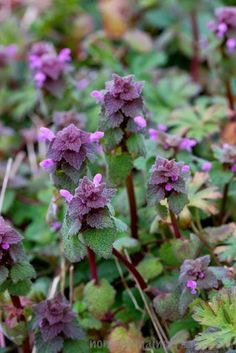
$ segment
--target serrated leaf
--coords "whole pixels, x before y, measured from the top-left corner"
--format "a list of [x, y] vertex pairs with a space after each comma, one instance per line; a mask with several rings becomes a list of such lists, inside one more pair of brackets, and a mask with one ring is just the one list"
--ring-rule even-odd
[[188, 198], [186, 194], [182, 193], [180, 193], [172, 192], [170, 196], [168, 198], [168, 204], [170, 208], [175, 214], [179, 214], [183, 209], [186, 204], [188, 204]]
[[144, 141], [144, 138], [142, 134], [132, 134], [128, 139], [126, 143], [127, 143], [128, 151], [133, 155], [140, 156], [138, 155], [144, 156], [146, 152]]
[[117, 143], [118, 145], [121, 140], [122, 140], [123, 134], [122, 130], [119, 128], [113, 128], [115, 129], [110, 129], [105, 132], [105, 148], [109, 150], [110, 150], [116, 147]]
[[10, 294], [14, 295], [23, 296], [27, 294], [30, 290], [32, 282], [28, 279], [25, 280], [19, 281], [16, 283], [11, 282], [6, 281], [5, 283], [7, 283], [8, 282], [7, 287], [8, 290]]
[[106, 229], [91, 229], [84, 232], [83, 231], [83, 236], [85, 244], [91, 248], [96, 254], [102, 257], [107, 258], [111, 257], [113, 243], [116, 237], [116, 232], [115, 228], [108, 228]]
[[37, 353], [57, 353], [62, 349], [63, 345], [63, 338], [59, 336], [55, 337], [55, 338], [48, 342], [45, 342], [42, 338], [41, 334], [38, 332], [35, 336], [35, 341], [36, 349]]
[[62, 233], [64, 237], [69, 237], [78, 234], [81, 227], [81, 223], [78, 219], [71, 219], [66, 213], [66, 215], [63, 222], [62, 229]]
[[85, 256], [86, 254], [86, 248], [85, 246], [79, 238], [78, 235], [74, 235], [69, 237], [65, 236], [63, 239], [64, 245], [64, 252], [67, 259], [72, 263], [81, 261]]
[[27, 279], [30, 279], [36, 276], [36, 275], [35, 271], [32, 265], [28, 262], [24, 262], [18, 263], [13, 266], [10, 271], [10, 276], [13, 282], [14, 283], [18, 283], [16, 282], [20, 281]]
[[6, 267], [1, 265], [0, 268], [0, 285], [7, 279], [9, 271], [8, 270]]
[[71, 340], [65, 340], [63, 348], [63, 353], [88, 353], [89, 351], [89, 345], [87, 340], [81, 340], [77, 341]]
[[120, 183], [124, 181], [124, 180], [128, 175], [132, 168], [132, 158], [130, 154], [128, 153], [123, 153], [119, 155], [107, 155], [106, 157], [107, 159], [109, 176], [112, 183]]

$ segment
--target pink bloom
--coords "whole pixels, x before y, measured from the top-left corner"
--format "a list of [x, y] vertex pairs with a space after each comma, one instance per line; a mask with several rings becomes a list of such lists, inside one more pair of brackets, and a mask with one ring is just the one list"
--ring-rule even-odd
[[2, 249], [6, 250], [9, 249], [10, 246], [8, 242], [3, 242], [1, 245]]
[[201, 167], [202, 171], [207, 172], [210, 170], [211, 170], [212, 166], [212, 163], [207, 161], [205, 162], [203, 162]]
[[171, 186], [173, 185], [167, 184], [165, 186], [165, 190], [167, 191], [171, 191], [173, 187]]
[[197, 144], [197, 141], [193, 139], [185, 138], [183, 138], [180, 143], [179, 147], [181, 150], [185, 150], [191, 152], [193, 147]]
[[90, 136], [90, 142], [99, 142], [100, 139], [104, 137], [104, 132], [100, 131], [96, 131], [95, 133], [91, 133]]
[[68, 191], [64, 189], [62, 189], [59, 191], [61, 196], [64, 198], [67, 203], [70, 203], [72, 201], [73, 197], [73, 195]]
[[191, 289], [191, 294], [195, 295], [197, 293], [196, 289], [197, 285], [197, 282], [192, 280], [189, 280], [187, 283], [187, 287]]
[[34, 77], [37, 87], [41, 88], [43, 85], [46, 79], [46, 75], [42, 72], [37, 72]]
[[188, 173], [190, 169], [191, 168], [187, 165], [184, 165], [182, 168], [182, 172], [184, 173]]
[[95, 175], [93, 179], [93, 182], [95, 186], [97, 186], [101, 183], [102, 179], [102, 175], [98, 173], [98, 174]]
[[232, 173], [233, 172], [236, 172], [236, 165], [233, 165], [231, 168]]
[[55, 136], [54, 132], [49, 129], [45, 127], [41, 127], [39, 130], [40, 132], [38, 138], [39, 141], [49, 141], [51, 142], [55, 137]]
[[139, 128], [142, 129], [146, 127], [147, 125], [147, 123], [145, 119], [141, 116], [136, 116], [135, 118], [134, 116], [134, 121]]
[[103, 101], [103, 95], [100, 91], [96, 90], [95, 90], [91, 92], [90, 96], [96, 99], [96, 103], [104, 102]]
[[69, 48], [65, 48], [61, 50], [58, 56], [59, 60], [64, 63], [66, 62], [70, 62], [71, 60], [71, 50]]
[[227, 32], [228, 28], [228, 26], [224, 23], [223, 22], [219, 24], [217, 28], [217, 37], [219, 38], [223, 38], [225, 33]]
[[55, 162], [51, 159], [47, 159], [43, 160], [39, 163], [40, 167], [41, 167], [46, 171], [49, 173], [52, 173], [54, 170], [56, 165]]
[[228, 53], [230, 53], [230, 54], [235, 50], [236, 46], [236, 40], [232, 38], [229, 38], [228, 40], [227, 38], [226, 45]]
[[158, 131], [154, 129], [150, 128], [148, 131], [149, 135], [152, 140], [156, 140], [158, 137]]
[[157, 128], [158, 126], [158, 130], [163, 131], [161, 132], [166, 132], [168, 128], [165, 124], [159, 123], [158, 122]]

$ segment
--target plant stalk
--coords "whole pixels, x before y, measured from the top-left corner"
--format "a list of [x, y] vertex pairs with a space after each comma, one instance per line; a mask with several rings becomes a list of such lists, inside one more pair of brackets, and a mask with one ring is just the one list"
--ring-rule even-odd
[[[139, 273], [131, 262], [117, 250], [114, 247], [112, 251], [112, 252], [114, 256], [115, 256], [123, 263], [130, 273], [131, 273], [138, 283], [140, 287], [143, 291], [146, 291], [148, 287], [147, 284], [140, 273]], [[150, 293], [149, 293], [150, 295], [152, 294]]]
[[[29, 336], [27, 334], [27, 336], [22, 344], [22, 347], [23, 353], [31, 353], [31, 349], [29, 340]], [[19, 309], [23, 309], [23, 307], [20, 300], [19, 296], [13, 295], [11, 295], [11, 299], [13, 304], [15, 308]], [[22, 321], [26, 322], [26, 319], [23, 313], [20, 318]]]
[[181, 234], [178, 226], [176, 217], [173, 211], [169, 210], [171, 221], [173, 227], [174, 233], [176, 239], [180, 239], [181, 238]]
[[137, 225], [138, 221], [137, 211], [135, 195], [134, 188], [132, 173], [132, 170], [128, 176], [127, 175], [126, 182], [126, 186], [129, 202], [130, 213], [131, 223], [131, 232], [133, 237], [137, 239], [138, 239], [138, 229]]
[[227, 200], [229, 188], [230, 183], [226, 183], [224, 186], [223, 196], [222, 200], [220, 213], [219, 218], [219, 225], [221, 225], [224, 221], [225, 211]]
[[98, 286], [99, 282], [97, 271], [95, 255], [93, 251], [93, 250], [88, 247], [87, 246], [87, 251], [89, 264], [90, 268], [91, 277], [94, 281], [96, 286], [97, 284]]

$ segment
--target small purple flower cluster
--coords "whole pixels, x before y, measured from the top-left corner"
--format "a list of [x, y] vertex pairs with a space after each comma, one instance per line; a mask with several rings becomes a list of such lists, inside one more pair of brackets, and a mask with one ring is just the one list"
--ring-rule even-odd
[[10, 63], [10, 61], [16, 58], [17, 50], [17, 48], [15, 44], [12, 44], [8, 46], [0, 46], [0, 68], [2, 68], [6, 66]]
[[236, 48], [236, 7], [228, 6], [225, 7], [217, 8], [215, 12], [215, 21], [209, 23], [208, 26], [210, 30], [214, 31], [214, 32], [218, 38], [224, 40], [225, 44], [226, 44], [227, 52], [230, 54], [234, 52]]
[[72, 180], [77, 180], [79, 173], [78, 173], [83, 167], [87, 159], [93, 161], [95, 157], [96, 147], [96, 143], [98, 143], [99, 139], [103, 137], [103, 133], [99, 131], [92, 133], [85, 132], [77, 128], [74, 124], [70, 124], [70, 125], [56, 133], [47, 128], [41, 128], [40, 131], [39, 140], [50, 141], [46, 159], [41, 162], [40, 166], [50, 173], [54, 173], [55, 171], [62, 170]]
[[77, 111], [72, 110], [70, 111], [62, 111], [54, 112], [53, 115], [53, 123], [54, 123], [57, 130], [60, 130], [66, 127], [71, 124], [74, 124], [77, 128], [82, 129], [84, 129], [85, 125], [85, 114], [76, 112]]
[[71, 309], [69, 304], [65, 298], [61, 295], [57, 295], [54, 299], [48, 300], [43, 301], [36, 305], [34, 309], [36, 315], [36, 319], [35, 328], [39, 328], [41, 334], [44, 342], [49, 342], [53, 340], [57, 337], [75, 339], [80, 339], [84, 336], [81, 329], [76, 321], [76, 315]]
[[170, 195], [170, 193], [174, 192], [179, 193], [186, 193], [186, 178], [189, 172], [189, 166], [184, 164], [183, 162], [177, 162], [174, 160], [168, 160], [158, 156], [151, 170], [151, 175], [148, 186], [148, 198], [150, 204], [155, 204], [159, 202]]
[[150, 138], [155, 141], [160, 145], [166, 150], [173, 148], [175, 150], [185, 150], [189, 152], [192, 152], [192, 148], [196, 146], [197, 142], [195, 139], [191, 139], [186, 137], [182, 137], [178, 135], [173, 135], [169, 134], [164, 131], [163, 132], [163, 127], [159, 128], [159, 125], [157, 129], [150, 128], [149, 131]]
[[227, 144], [223, 144], [222, 148], [217, 148], [214, 150], [218, 153], [216, 153], [216, 158], [218, 158], [220, 162], [227, 166], [231, 169], [231, 171], [235, 173], [236, 171], [236, 146]]
[[35, 82], [37, 87], [41, 88], [43, 87], [49, 90], [53, 89], [58, 84], [64, 73], [68, 71], [68, 64], [71, 60], [71, 53], [70, 49], [66, 48], [63, 49], [57, 54], [54, 48], [51, 44], [43, 42], [38, 42], [33, 45], [30, 52], [29, 57], [29, 61], [30, 69], [32, 70]]
[[86, 176], [81, 179], [78, 188], [76, 188], [74, 196], [66, 190], [60, 190], [61, 196], [65, 198], [66, 201], [69, 205], [68, 214], [70, 218], [77, 221], [78, 231], [81, 227], [104, 228], [104, 219], [108, 217], [109, 219], [109, 213], [107, 207], [115, 193], [115, 189], [110, 189], [106, 187], [106, 183], [102, 182], [102, 174], [96, 174], [92, 181]]
[[200, 257], [194, 260], [189, 259], [184, 261], [180, 269], [179, 281], [184, 288], [189, 288], [192, 294], [197, 294], [197, 288], [203, 289], [207, 289], [217, 287], [218, 283], [217, 279], [214, 274], [209, 267], [210, 259], [210, 255], [205, 255], [207, 256]]
[[21, 251], [21, 249], [20, 244], [23, 238], [20, 234], [7, 223], [3, 218], [4, 217], [0, 217], [0, 264], [4, 265], [14, 263], [17, 259], [18, 255]]
[[105, 131], [111, 129], [117, 128], [126, 129], [132, 132], [136, 132], [146, 127], [146, 120], [142, 117], [143, 103], [141, 95], [143, 83], [134, 81], [134, 76], [130, 75], [122, 77], [116, 74], [112, 74], [112, 80], [107, 82], [104, 92], [94, 91], [90, 94], [102, 105], [102, 111], [101, 126]]

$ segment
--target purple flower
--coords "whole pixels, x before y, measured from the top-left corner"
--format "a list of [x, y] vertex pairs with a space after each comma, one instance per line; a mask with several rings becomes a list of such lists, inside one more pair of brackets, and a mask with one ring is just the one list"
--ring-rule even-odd
[[211, 170], [212, 166], [212, 163], [207, 161], [206, 161], [202, 163], [201, 169], [203, 172], [207, 172]]
[[46, 159], [42, 161], [39, 164], [41, 168], [42, 168], [49, 173], [53, 173], [55, 171], [56, 167], [56, 163], [51, 159]]
[[224, 7], [218, 8], [215, 10], [215, 14], [218, 26], [217, 29], [218, 30], [225, 33], [228, 30], [235, 30], [236, 28], [236, 7], [232, 7], [228, 6]]
[[157, 140], [159, 132], [158, 131], [158, 130], [151, 128], [148, 130], [149, 135], [152, 140]]
[[193, 147], [197, 144], [197, 141], [193, 139], [186, 138], [182, 138], [182, 139], [179, 145], [179, 149], [182, 150], [187, 150], [185, 151], [191, 152]]
[[17, 50], [17, 49], [16, 45], [12, 44], [8, 46], [0, 46], [0, 67], [4, 67], [8, 65], [9, 64], [11, 60], [16, 58]]
[[9, 225], [3, 218], [4, 217], [0, 217], [0, 264], [4, 265], [5, 263], [10, 261], [9, 259], [14, 262], [16, 260], [17, 252], [19, 252], [19, 244], [23, 238], [20, 234]]
[[71, 60], [71, 50], [69, 48], [65, 48], [60, 51], [58, 56], [59, 60], [63, 62], [63, 63], [68, 62], [72, 61]]
[[40, 141], [52, 141], [55, 137], [55, 136], [54, 132], [47, 128], [43, 127], [42, 126], [39, 130], [39, 134], [38, 139]]
[[226, 45], [228, 53], [231, 53], [229, 54], [233, 53], [236, 47], [236, 40], [232, 38], [229, 38], [228, 40], [227, 38]]
[[71, 60], [70, 55], [70, 50], [67, 48], [62, 49], [58, 55], [53, 46], [47, 43], [40, 42], [33, 45], [30, 52], [29, 59], [29, 64], [32, 71], [35, 82], [38, 87], [43, 87], [49, 90], [52, 90], [58, 88], [56, 85], [60, 86], [59, 85], [64, 73], [68, 71], [68, 66], [67, 62]]
[[151, 175], [148, 186], [148, 191], [149, 201], [152, 205], [159, 202], [166, 197], [168, 197], [170, 192], [186, 193], [186, 178], [187, 174], [185, 168], [184, 162], [177, 162], [174, 160], [168, 160], [158, 156], [151, 170]]
[[96, 131], [95, 133], [90, 134], [90, 141], [93, 142], [99, 142], [100, 139], [104, 137], [104, 132], [100, 131]]
[[90, 95], [92, 95], [90, 96], [96, 99], [96, 103], [102, 103], [103, 101], [103, 96], [102, 92], [98, 91], [99, 90], [96, 90], [92, 91]]
[[190, 280], [188, 281], [186, 287], [191, 289], [191, 294], [195, 295], [197, 292], [196, 290], [197, 286], [197, 282], [192, 280]]
[[115, 193], [115, 189], [109, 189], [106, 187], [106, 183], [102, 182], [102, 178], [101, 174], [96, 174], [92, 182], [88, 177], [84, 177], [80, 180], [78, 188], [75, 190], [75, 194], [69, 204], [69, 216], [73, 219], [79, 219], [81, 223], [84, 223], [92, 227], [99, 228], [100, 217], [101, 218], [105, 215], [104, 211], [111, 200]]
[[210, 257], [211, 256], [207, 255], [206, 256], [200, 257], [194, 260], [185, 260], [181, 266], [180, 271], [179, 281], [184, 287], [186, 286], [189, 288], [193, 289], [192, 286], [190, 287], [189, 283], [193, 285], [193, 283], [189, 281], [193, 281], [197, 284], [195, 287], [197, 286], [202, 289], [207, 289], [215, 287], [217, 287], [218, 283], [217, 279], [213, 273], [208, 266], [209, 266], [210, 261]]
[[73, 195], [68, 191], [64, 189], [61, 189], [60, 191], [60, 195], [64, 198], [67, 203], [70, 203], [73, 198]]
[[77, 128], [74, 124], [70, 124], [69, 126], [59, 131], [51, 141], [49, 145], [47, 156], [49, 159], [53, 160], [56, 165], [56, 170], [63, 170], [65, 174], [69, 176], [73, 180], [75, 172], [79, 172], [87, 158], [88, 159], [93, 160], [95, 155], [95, 145], [91, 142], [90, 137], [90, 133], [85, 132]]
[[106, 83], [104, 94], [104, 98], [102, 102], [102, 116], [101, 125], [104, 130], [120, 127], [122, 123], [122, 129], [126, 129], [130, 131], [136, 132], [139, 128], [134, 122], [134, 118], [142, 115], [143, 103], [141, 95], [143, 83], [134, 81], [134, 77], [130, 75], [124, 77], [120, 77], [117, 73], [112, 75], [112, 80]]
[[190, 169], [191, 168], [187, 165], [184, 165], [182, 168], [182, 172], [185, 173], [189, 173]]
[[141, 129], [145, 128], [147, 125], [147, 123], [145, 119], [141, 116], [138, 116], [134, 118], [134, 121], [137, 126]]
[[57, 295], [57, 297], [53, 299], [43, 301], [36, 305], [35, 304], [34, 310], [36, 315], [36, 319], [35, 328], [39, 328], [42, 335], [42, 337], [45, 342], [49, 342], [59, 336], [65, 338], [75, 339], [79, 339], [83, 338], [83, 333], [76, 320], [76, 315], [71, 309], [69, 304], [65, 298], [61, 295]]
[[236, 164], [231, 167], [231, 171], [235, 173], [236, 171]]
[[159, 128], [157, 129], [163, 132], [166, 132], [168, 129], [167, 125], [166, 125], [162, 123], [158, 123], [157, 127]]

